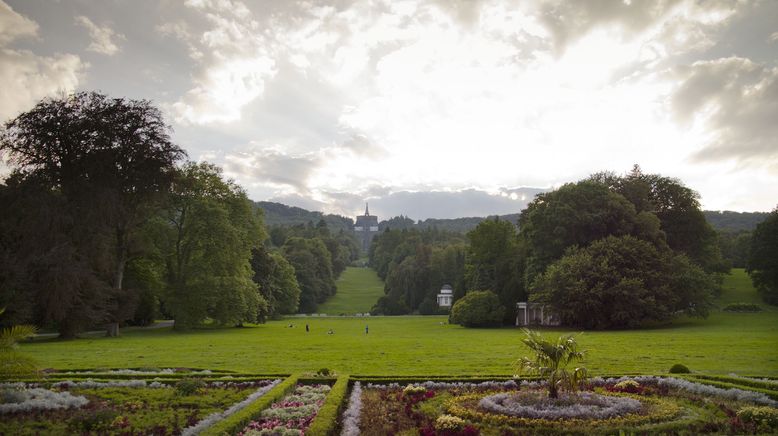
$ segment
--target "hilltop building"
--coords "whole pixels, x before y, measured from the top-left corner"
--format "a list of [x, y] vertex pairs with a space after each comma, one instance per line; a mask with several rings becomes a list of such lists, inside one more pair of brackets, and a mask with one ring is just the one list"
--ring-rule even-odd
[[368, 253], [373, 237], [379, 232], [378, 221], [378, 216], [370, 215], [367, 202], [364, 216], [357, 216], [354, 228], [354, 232], [363, 253]]

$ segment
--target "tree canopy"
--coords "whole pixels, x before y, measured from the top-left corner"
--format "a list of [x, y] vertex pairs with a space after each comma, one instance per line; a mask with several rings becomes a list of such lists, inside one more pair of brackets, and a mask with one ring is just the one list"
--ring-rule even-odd
[[778, 207], [762, 223], [758, 224], [752, 236], [747, 269], [755, 286], [765, 302], [778, 306]]
[[571, 247], [562, 258], [552, 264], [534, 283], [532, 289], [532, 300], [552, 307], [560, 316], [564, 324], [584, 328], [604, 329], [609, 328], [636, 328], [649, 321], [666, 321], [680, 311], [693, 316], [707, 316], [714, 285], [710, 277], [683, 254], [676, 254], [668, 249], [659, 249], [650, 243], [625, 234], [625, 236], [610, 236], [594, 242], [586, 248]]

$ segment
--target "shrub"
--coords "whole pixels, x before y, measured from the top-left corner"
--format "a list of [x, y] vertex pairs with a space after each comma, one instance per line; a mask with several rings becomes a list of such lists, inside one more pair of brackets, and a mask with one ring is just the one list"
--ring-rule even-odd
[[724, 311], [733, 312], [759, 312], [763, 309], [759, 305], [751, 303], [732, 303], [723, 308]]
[[505, 309], [501, 304], [497, 295], [490, 291], [471, 291], [455, 303], [451, 310], [450, 322], [468, 327], [475, 327], [496, 326], [500, 325], [502, 320]]
[[682, 374], [691, 373], [691, 372], [689, 368], [682, 364], [675, 364], [670, 368], [669, 373], [674, 374]]
[[305, 432], [306, 435], [315, 436], [325, 436], [333, 433], [337, 424], [339, 413], [344, 403], [345, 398], [348, 391], [349, 376], [340, 376], [331, 389], [324, 402], [310, 426]]
[[189, 395], [193, 395], [198, 393], [206, 387], [205, 383], [202, 379], [192, 378], [186, 378], [177, 382], [175, 386], [177, 394], [184, 396]]
[[745, 423], [755, 426], [757, 430], [768, 432], [772, 429], [778, 429], [778, 409], [761, 405], [760, 407], [744, 407], [737, 412], [737, 417]]

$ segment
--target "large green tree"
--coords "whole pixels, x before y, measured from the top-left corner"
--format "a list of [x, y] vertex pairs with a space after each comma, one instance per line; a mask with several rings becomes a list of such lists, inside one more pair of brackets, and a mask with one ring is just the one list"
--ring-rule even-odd
[[299, 305], [301, 291], [295, 275], [295, 271], [291, 264], [279, 253], [271, 252], [263, 245], [253, 250], [251, 265], [254, 272], [254, 280], [259, 286], [260, 293], [268, 303], [268, 311], [267, 315], [272, 317], [284, 314], [292, 314], [297, 312]]
[[266, 302], [259, 293], [250, 264], [252, 252], [266, 236], [257, 213], [240, 187], [222, 177], [220, 168], [208, 163], [187, 163], [180, 171], [174, 182], [168, 208], [158, 231], [163, 254], [166, 259], [166, 272], [167, 290], [164, 296], [164, 308], [175, 318], [175, 328], [188, 328], [199, 324], [209, 318], [221, 324], [232, 325], [257, 321], [260, 311], [267, 311]]
[[130, 100], [109, 97], [96, 92], [81, 92], [66, 97], [43, 100], [31, 110], [6, 123], [0, 139], [0, 152], [6, 153], [15, 167], [41, 176], [51, 190], [60, 192], [66, 201], [63, 212], [69, 212], [76, 221], [72, 233], [86, 232], [104, 240], [106, 252], [97, 252], [96, 247], [84, 254], [93, 256], [93, 264], [101, 263], [111, 287], [106, 321], [110, 321], [109, 335], [118, 335], [118, 323], [132, 315], [128, 302], [134, 298], [123, 289], [125, 267], [132, 254], [133, 237], [142, 224], [153, 214], [153, 210], [169, 188], [175, 163], [186, 155], [182, 149], [171, 142], [169, 135], [170, 129], [163, 120], [162, 113], [147, 100]]
[[504, 315], [503, 322], [510, 323], [515, 314], [514, 308], [517, 302], [526, 299], [523, 283], [523, 265], [525, 256], [520, 249], [520, 245], [517, 239], [516, 228], [513, 224], [507, 221], [496, 219], [487, 219], [479, 224], [476, 228], [467, 234], [469, 245], [467, 253], [465, 268], [465, 281], [468, 289], [489, 289], [499, 296], [502, 306], [507, 308]]
[[554, 191], [538, 195], [520, 215], [520, 235], [526, 246], [528, 256], [525, 279], [529, 284], [553, 262], [561, 257], [567, 248], [575, 246], [585, 247], [593, 242], [608, 236], [632, 235], [651, 242], [656, 245], [664, 245], [664, 235], [659, 228], [659, 222], [655, 215], [648, 212], [637, 213], [633, 204], [620, 194], [613, 191], [601, 183], [588, 180], [567, 184]]
[[680, 313], [695, 316], [707, 316], [715, 284], [708, 274], [682, 254], [677, 254], [667, 248], [659, 248], [648, 242], [628, 236], [612, 236], [596, 241], [584, 248], [571, 247], [562, 258], [551, 264], [543, 274], [535, 281], [531, 290], [532, 300], [552, 307], [560, 316], [564, 324], [585, 328], [636, 328], [649, 321], [665, 321]]
[[673, 250], [684, 253], [708, 272], [715, 273], [727, 272], [727, 266], [721, 255], [715, 230], [709, 224], [700, 208], [698, 193], [684, 185], [680, 180], [655, 174], [644, 174], [637, 164], [631, 171], [625, 175], [621, 176], [606, 172], [592, 175], [589, 180], [604, 184], [612, 191], [622, 195], [633, 204], [638, 213], [651, 213], [659, 219], [661, 229], [665, 234], [667, 243]]
[[778, 207], [762, 223], [758, 224], [753, 233], [747, 269], [755, 286], [765, 302], [776, 305], [778, 301]]
[[318, 304], [322, 303], [329, 297], [335, 294], [336, 288], [332, 268], [331, 255], [321, 238], [312, 238], [292, 237], [287, 239], [282, 249], [283, 255], [294, 269], [297, 281], [300, 287], [299, 313], [310, 313], [315, 312]]

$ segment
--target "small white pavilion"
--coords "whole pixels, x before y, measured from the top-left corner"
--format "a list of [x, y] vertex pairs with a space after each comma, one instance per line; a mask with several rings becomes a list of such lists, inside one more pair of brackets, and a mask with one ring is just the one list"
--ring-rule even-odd
[[561, 321], [558, 315], [550, 309], [546, 309], [544, 305], [536, 303], [518, 302], [517, 305], [517, 311], [516, 326], [527, 326], [531, 325], [550, 326], [559, 326]]
[[441, 289], [439, 294], [437, 296], [437, 303], [440, 308], [449, 308], [452, 306], [453, 298], [453, 290], [451, 286], [452, 285], [444, 284]]

